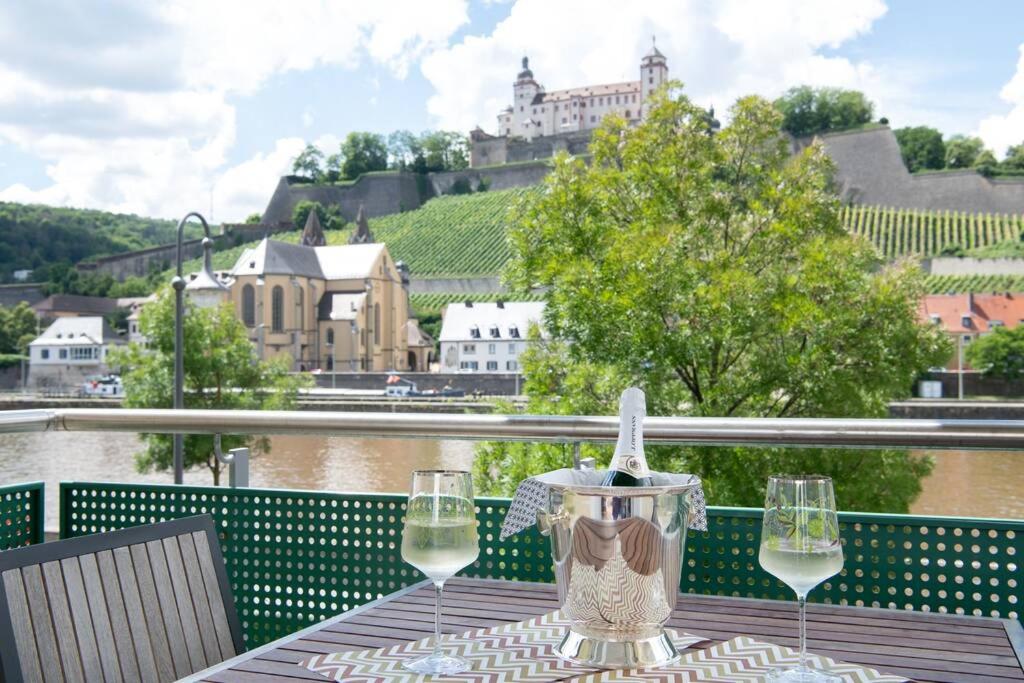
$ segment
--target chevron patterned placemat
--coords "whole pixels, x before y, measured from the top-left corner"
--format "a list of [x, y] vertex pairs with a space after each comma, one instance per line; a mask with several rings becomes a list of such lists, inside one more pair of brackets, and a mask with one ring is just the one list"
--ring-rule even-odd
[[[433, 637], [385, 649], [345, 652], [316, 656], [299, 664], [332, 680], [349, 683], [414, 682], [466, 681], [494, 683], [545, 683], [570, 680], [600, 672], [594, 669], [574, 665], [556, 656], [553, 649], [561, 640], [569, 623], [557, 610], [527, 621], [442, 637], [445, 653], [461, 655], [475, 663], [472, 671], [449, 677], [423, 676], [411, 673], [402, 668], [401, 661], [431, 652]], [[709, 639], [669, 629], [669, 634], [680, 651]]]

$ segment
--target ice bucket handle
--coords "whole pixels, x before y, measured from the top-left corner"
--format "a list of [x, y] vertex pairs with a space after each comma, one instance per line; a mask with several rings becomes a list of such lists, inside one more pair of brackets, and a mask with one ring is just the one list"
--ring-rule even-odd
[[552, 528], [563, 520], [567, 519], [568, 515], [562, 507], [557, 512], [553, 514], [543, 509], [538, 509], [536, 513], [537, 525], [538, 530], [542, 536], [548, 536]]

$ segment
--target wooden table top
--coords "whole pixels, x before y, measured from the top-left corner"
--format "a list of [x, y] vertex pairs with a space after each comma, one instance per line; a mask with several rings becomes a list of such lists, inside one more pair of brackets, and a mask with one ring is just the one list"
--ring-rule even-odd
[[[894, 610], [817, 605], [808, 605], [808, 650], [837, 660], [860, 664], [917, 681], [953, 683], [1024, 681], [1024, 631], [1016, 620], [956, 616]], [[387, 647], [433, 635], [434, 598], [432, 585], [425, 581], [258, 648], [185, 680], [225, 683], [293, 683], [301, 680], [323, 682], [328, 679], [296, 665], [314, 654]], [[742, 635], [793, 648], [798, 647], [796, 603], [789, 602], [681, 594], [668, 626], [713, 639], [704, 647]], [[446, 582], [443, 605], [443, 633], [457, 633], [525, 620], [559, 608], [555, 585], [491, 580], [456, 578]]]

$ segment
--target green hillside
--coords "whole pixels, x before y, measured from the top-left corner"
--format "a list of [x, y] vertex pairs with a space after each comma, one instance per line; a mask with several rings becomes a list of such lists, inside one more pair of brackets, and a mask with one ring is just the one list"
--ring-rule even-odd
[[842, 211], [842, 220], [851, 233], [864, 236], [873, 243], [886, 258], [894, 258], [910, 255], [924, 257], [939, 255], [945, 248], [957, 248], [971, 250], [1019, 239], [1024, 228], [1024, 216], [942, 211], [922, 211], [871, 206], [845, 206]]
[[[417, 316], [440, 314], [443, 307], [451, 303], [468, 301], [479, 302], [492, 302], [500, 300], [508, 300], [512, 298], [510, 294], [488, 293], [415, 293], [410, 295], [410, 303]], [[542, 295], [538, 294], [517, 295], [513, 298], [517, 301], [539, 301], [543, 299]]]
[[931, 294], [991, 293], [1002, 292], [1024, 292], [1024, 276], [1012, 275], [930, 275], [925, 278], [926, 291]]
[[97, 256], [134, 250], [174, 241], [176, 224], [172, 221], [83, 209], [62, 208], [39, 205], [0, 202], [0, 282], [11, 282], [13, 270], [26, 269], [38, 270], [43, 267], [62, 262], [75, 263]]

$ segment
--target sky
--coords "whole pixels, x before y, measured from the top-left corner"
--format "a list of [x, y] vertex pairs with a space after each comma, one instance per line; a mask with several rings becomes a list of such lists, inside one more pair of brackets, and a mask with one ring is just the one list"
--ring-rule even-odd
[[687, 95], [728, 120], [728, 107], [737, 97], [753, 93], [772, 98], [800, 83], [862, 89], [893, 126], [932, 125], [947, 134], [977, 134], [1001, 157], [1009, 145], [1024, 142], [1024, 0], [642, 0], [634, 3], [617, 0], [328, 0], [285, 3], [260, 0], [102, 0], [35, 0], [0, 4], [0, 200], [95, 208], [171, 219], [199, 210], [212, 221], [237, 221], [264, 209], [278, 180], [308, 140], [331, 153], [348, 132], [474, 128], [496, 132], [496, 113], [511, 101], [512, 82], [525, 55], [536, 77], [548, 90], [638, 78], [639, 61], [654, 39], [668, 60], [671, 77], [683, 81]]

